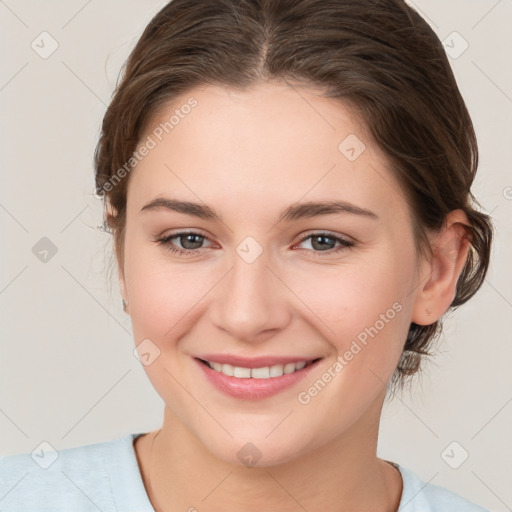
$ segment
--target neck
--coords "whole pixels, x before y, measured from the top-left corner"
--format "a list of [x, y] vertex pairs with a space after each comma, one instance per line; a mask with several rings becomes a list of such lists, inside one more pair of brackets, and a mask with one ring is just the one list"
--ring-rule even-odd
[[377, 458], [376, 454], [380, 408], [372, 418], [364, 418], [364, 424], [358, 422], [348, 431], [317, 449], [311, 451], [283, 464], [265, 467], [247, 467], [228, 463], [215, 457], [166, 406], [162, 430], [138, 438], [135, 447], [147, 492], [156, 512], [175, 510], [210, 512], [228, 512], [242, 509], [248, 512], [266, 510], [295, 511], [300, 508], [313, 512], [318, 511], [329, 512], [373, 510], [377, 512], [397, 512], [402, 490], [402, 482], [398, 471], [389, 464]]

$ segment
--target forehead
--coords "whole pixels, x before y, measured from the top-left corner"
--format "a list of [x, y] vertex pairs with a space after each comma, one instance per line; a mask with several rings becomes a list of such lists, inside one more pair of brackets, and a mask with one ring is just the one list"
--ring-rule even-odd
[[281, 83], [260, 83], [244, 91], [221, 86], [199, 87], [177, 97], [158, 112], [148, 123], [139, 145], [153, 146], [135, 167], [130, 178], [129, 195], [137, 206], [158, 195], [178, 194], [179, 198], [218, 204], [219, 198], [236, 197], [248, 208], [264, 204], [281, 209], [282, 205], [301, 200], [342, 199], [386, 213], [394, 205], [403, 210], [405, 201], [397, 181], [388, 168], [387, 160], [370, 138], [366, 128], [350, 106], [322, 96], [318, 90]]

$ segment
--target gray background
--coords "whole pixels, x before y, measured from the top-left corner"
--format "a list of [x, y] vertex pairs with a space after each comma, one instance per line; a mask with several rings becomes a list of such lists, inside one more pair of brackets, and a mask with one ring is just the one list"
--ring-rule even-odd
[[[92, 159], [101, 121], [122, 63], [149, 20], [165, 2], [145, 0], [0, 1], [0, 33], [2, 52], [0, 75], [1, 162], [0, 223], [2, 246], [0, 253], [0, 454], [30, 452], [46, 440], [57, 449], [113, 439], [131, 432], [142, 432], [161, 426], [163, 403], [152, 387], [133, 351], [130, 320], [122, 311], [109, 235], [101, 231], [102, 205], [93, 195]], [[512, 436], [511, 319], [512, 297], [510, 220], [512, 212], [512, 131], [511, 0], [417, 0], [410, 3], [423, 15], [446, 45], [459, 86], [475, 125], [480, 149], [479, 173], [473, 190], [483, 207], [495, 220], [497, 235], [490, 272], [477, 296], [445, 320], [445, 329], [439, 343], [439, 354], [426, 368], [411, 390], [385, 406], [378, 455], [408, 467], [426, 481], [445, 486], [495, 511], [512, 510]], [[40, 253], [47, 247], [49, 238], [58, 252]], [[53, 54], [40, 56], [58, 44]]]

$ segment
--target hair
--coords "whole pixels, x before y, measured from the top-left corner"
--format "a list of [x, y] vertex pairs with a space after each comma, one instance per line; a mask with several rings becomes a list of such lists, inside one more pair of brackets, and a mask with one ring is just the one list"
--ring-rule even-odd
[[[356, 113], [375, 144], [383, 151], [403, 191], [411, 212], [414, 240], [418, 253], [432, 252], [426, 232], [442, 229], [447, 213], [458, 208], [466, 213], [470, 224], [464, 227], [469, 245], [468, 257], [457, 281], [456, 294], [448, 311], [467, 302], [482, 285], [489, 265], [493, 233], [491, 217], [474, 208], [479, 205], [470, 190], [478, 165], [478, 147], [473, 125], [440, 40], [423, 18], [403, 0], [173, 0], [163, 7], [151, 20], [126, 61], [104, 118], [95, 156], [95, 190], [114, 210], [106, 214], [105, 225], [113, 234], [116, 257], [122, 270], [128, 177], [131, 159], [149, 121], [174, 98], [198, 86], [220, 85], [243, 90], [261, 81], [282, 80], [322, 89], [325, 97], [336, 99]], [[441, 319], [429, 325], [411, 324], [401, 357], [390, 384], [402, 387], [407, 378], [416, 373], [442, 327]], [[112, 186], [115, 174], [124, 177]]]

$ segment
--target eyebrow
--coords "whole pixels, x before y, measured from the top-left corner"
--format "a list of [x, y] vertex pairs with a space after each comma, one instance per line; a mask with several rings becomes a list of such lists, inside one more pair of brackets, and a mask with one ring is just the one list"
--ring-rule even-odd
[[[279, 216], [278, 222], [298, 220], [304, 218], [309, 218], [322, 215], [338, 214], [342, 213], [358, 215], [374, 219], [380, 218], [375, 213], [367, 209], [355, 205], [345, 201], [335, 200], [337, 201], [307, 202], [295, 203], [287, 207]], [[141, 208], [141, 211], [169, 210], [197, 217], [206, 220], [218, 221], [222, 222], [222, 217], [212, 208], [207, 205], [203, 204], [166, 198], [156, 198]]]

